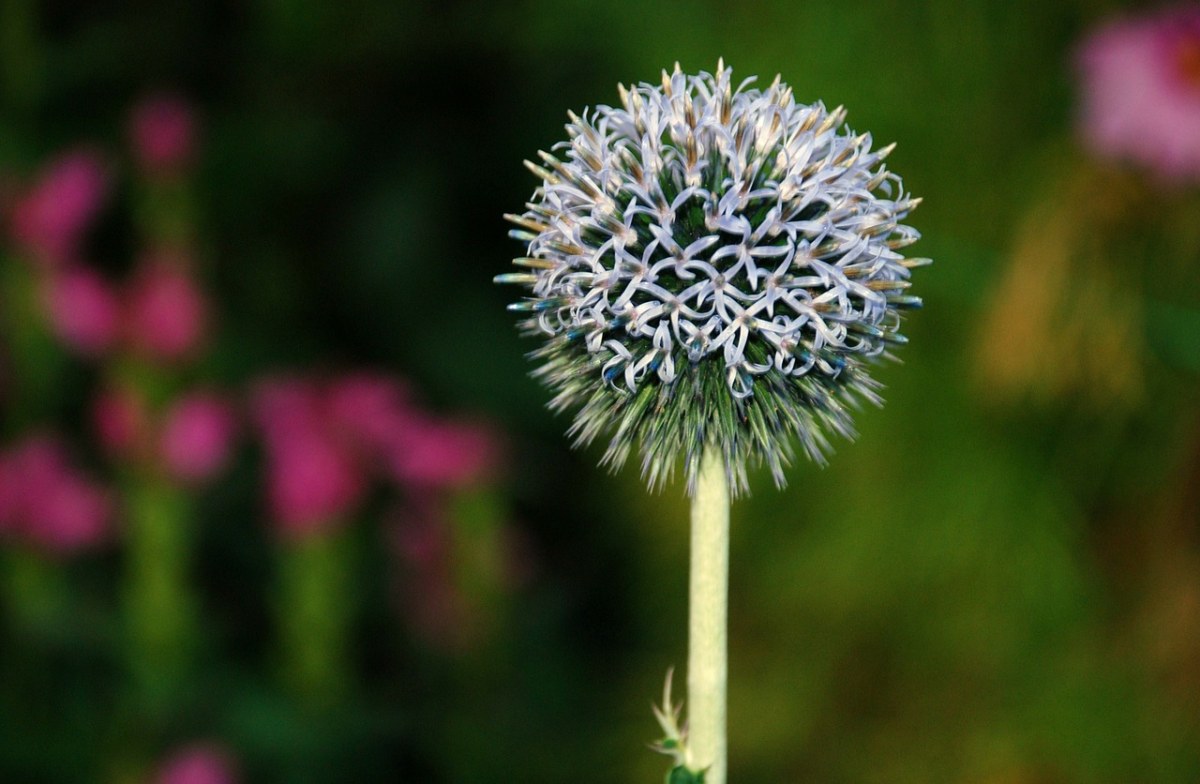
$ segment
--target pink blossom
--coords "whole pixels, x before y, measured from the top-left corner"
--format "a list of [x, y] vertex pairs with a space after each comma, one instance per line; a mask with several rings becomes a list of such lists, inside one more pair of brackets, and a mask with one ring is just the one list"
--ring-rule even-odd
[[1080, 123], [1086, 142], [1101, 156], [1136, 162], [1167, 178], [1200, 180], [1200, 6], [1180, 6], [1141, 16], [1130, 17], [1110, 23], [1092, 34], [1081, 46], [1078, 59], [1082, 80]]
[[209, 314], [209, 304], [203, 292], [189, 273], [181, 265], [152, 260], [135, 275], [128, 293], [126, 317], [126, 327], [129, 341], [134, 349], [151, 358], [166, 361], [187, 359], [196, 353], [205, 339]]
[[121, 386], [103, 390], [92, 402], [91, 411], [92, 426], [101, 445], [110, 456], [116, 458], [127, 458], [143, 448], [150, 430], [149, 415], [144, 401], [138, 392], [128, 387]]
[[179, 96], [167, 94], [148, 96], [135, 106], [130, 116], [129, 131], [136, 161], [144, 172], [154, 175], [176, 175], [187, 169], [193, 161], [196, 145], [196, 122], [191, 105]]
[[268, 445], [267, 486], [268, 500], [272, 516], [286, 534], [299, 535], [319, 532], [344, 521], [361, 500], [366, 488], [365, 477], [353, 455], [335, 440], [314, 429], [295, 432]]
[[195, 744], [178, 750], [165, 762], [155, 778], [155, 784], [234, 784], [237, 780], [232, 759], [223, 749], [209, 744]]
[[262, 432], [269, 448], [297, 430], [309, 430], [323, 427], [323, 404], [321, 391], [316, 384], [304, 379], [278, 377], [262, 380], [257, 384], [251, 398], [250, 409], [253, 422]]
[[11, 218], [11, 229], [15, 240], [29, 251], [37, 261], [48, 264], [59, 264], [76, 257], [85, 233], [103, 205], [108, 190], [109, 180], [105, 165], [97, 153], [89, 149], [76, 149], [60, 155], [45, 167], [29, 190], [18, 198], [13, 206]]
[[391, 446], [390, 467], [393, 475], [399, 482], [420, 487], [460, 487], [484, 481], [497, 471], [501, 449], [497, 433], [483, 424], [464, 421], [424, 419], [411, 421], [405, 431], [398, 433]]
[[28, 438], [14, 449], [7, 458], [6, 483], [10, 483], [5, 504], [10, 527], [31, 542], [51, 552], [62, 554], [74, 553], [100, 542], [107, 536], [112, 509], [109, 494], [78, 471], [70, 462], [63, 445], [57, 439], [41, 435]]
[[266, 453], [267, 499], [271, 516], [285, 534], [296, 535], [315, 533], [344, 522], [360, 501], [366, 490], [367, 479], [357, 454], [348, 441], [339, 437], [330, 423], [323, 388], [309, 379], [278, 377], [265, 379], [257, 384], [250, 402], [251, 418], [262, 434]]
[[195, 483], [207, 481], [221, 471], [228, 461], [236, 428], [235, 418], [231, 405], [223, 398], [211, 392], [193, 392], [176, 401], [167, 412], [160, 437], [161, 454], [168, 472], [181, 481]]
[[119, 300], [112, 286], [97, 271], [81, 266], [72, 266], [54, 273], [48, 282], [45, 297], [45, 304], [52, 330], [69, 348], [83, 355], [93, 357], [100, 355], [112, 346], [117, 335], [120, 318]]
[[388, 448], [398, 436], [410, 427], [417, 416], [410, 403], [408, 388], [401, 381], [381, 375], [358, 373], [335, 380], [329, 386], [326, 402], [331, 424], [367, 451], [377, 453]]

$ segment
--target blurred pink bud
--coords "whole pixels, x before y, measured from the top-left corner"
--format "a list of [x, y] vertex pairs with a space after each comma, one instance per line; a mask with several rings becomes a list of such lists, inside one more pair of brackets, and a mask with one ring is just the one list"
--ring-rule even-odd
[[184, 172], [193, 162], [197, 140], [196, 120], [191, 105], [179, 96], [167, 94], [160, 94], [146, 97], [134, 107], [130, 117], [129, 131], [136, 161], [143, 171], [152, 175], [174, 175]]
[[396, 481], [421, 487], [461, 487], [485, 481], [497, 472], [500, 461], [501, 447], [499, 437], [492, 428], [482, 424], [463, 421], [438, 421], [427, 419], [414, 421], [392, 444], [390, 466]]
[[329, 416], [334, 427], [362, 447], [377, 453], [392, 443], [398, 434], [409, 428], [413, 422], [415, 415], [410, 405], [408, 388], [403, 382], [381, 375], [358, 373], [334, 381], [326, 392]]
[[205, 744], [196, 744], [179, 750], [166, 760], [155, 779], [155, 784], [234, 784], [237, 780], [233, 761], [225, 751], [218, 747]]
[[1082, 79], [1080, 123], [1087, 142], [1099, 155], [1136, 162], [1167, 178], [1200, 179], [1200, 6], [1180, 6], [1115, 21], [1093, 33], [1081, 46], [1078, 60]]
[[48, 282], [45, 297], [45, 304], [52, 330], [66, 346], [82, 355], [96, 357], [111, 348], [117, 335], [120, 317], [119, 300], [113, 288], [98, 272], [86, 267], [73, 266], [55, 273]]
[[175, 403], [167, 412], [160, 438], [161, 454], [167, 469], [174, 477], [184, 482], [199, 483], [209, 480], [224, 468], [230, 456], [237, 423], [231, 405], [224, 399], [214, 393], [198, 392], [186, 395]]
[[270, 447], [297, 430], [307, 431], [321, 427], [322, 413], [322, 404], [320, 392], [316, 385], [304, 379], [274, 377], [262, 380], [255, 384], [250, 403], [250, 416], [255, 426], [261, 430]]
[[12, 496], [9, 501], [12, 526], [32, 542], [52, 552], [68, 555], [98, 543], [107, 537], [112, 510], [109, 495], [105, 490], [92, 482], [71, 465], [63, 445], [55, 439], [47, 436], [34, 436], [21, 443], [10, 455], [7, 464], [7, 481], [13, 483]]
[[61, 155], [46, 166], [28, 191], [17, 198], [12, 210], [11, 227], [14, 239], [31, 253], [36, 261], [48, 264], [62, 263], [76, 256], [86, 231], [103, 205], [108, 188], [108, 174], [103, 161], [97, 153], [88, 149], [77, 149]]
[[271, 514], [284, 533], [295, 535], [315, 533], [344, 522], [360, 501], [365, 491], [365, 478], [353, 455], [339, 443], [320, 432], [311, 430], [295, 432], [268, 445], [267, 490]]
[[143, 448], [149, 431], [149, 418], [144, 401], [136, 390], [121, 386], [104, 390], [93, 400], [91, 410], [92, 425], [100, 444], [111, 457], [126, 458]]
[[127, 301], [126, 327], [131, 345], [146, 356], [163, 361], [181, 360], [194, 355], [205, 339], [209, 313], [209, 306], [206, 297], [190, 274], [181, 266], [152, 261], [140, 270], [132, 282]]

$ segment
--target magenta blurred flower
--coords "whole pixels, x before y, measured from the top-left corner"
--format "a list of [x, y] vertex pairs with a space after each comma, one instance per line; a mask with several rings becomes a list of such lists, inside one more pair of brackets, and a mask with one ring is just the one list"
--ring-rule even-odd
[[322, 427], [323, 416], [321, 392], [316, 384], [307, 380], [287, 377], [274, 377], [258, 381], [251, 396], [250, 411], [253, 422], [262, 433], [269, 449], [292, 433]]
[[118, 296], [111, 285], [97, 271], [81, 266], [71, 266], [54, 273], [47, 283], [45, 305], [52, 331], [67, 347], [85, 356], [96, 357], [111, 348], [117, 336], [120, 320], [120, 305]]
[[345, 439], [339, 438], [328, 417], [323, 388], [311, 380], [295, 378], [273, 378], [258, 382], [250, 403], [252, 420], [262, 434], [266, 453], [267, 498], [270, 515], [285, 535], [302, 535], [320, 532], [343, 523], [362, 499], [367, 487], [367, 477], [356, 453]]
[[160, 452], [167, 471], [178, 480], [190, 483], [199, 483], [209, 480], [222, 470], [228, 462], [236, 430], [236, 418], [231, 404], [221, 396], [210, 392], [192, 392], [177, 400], [166, 413], [160, 436]]
[[343, 523], [361, 500], [366, 488], [365, 476], [350, 451], [325, 434], [312, 430], [296, 433], [268, 445], [267, 466], [267, 495], [272, 516], [286, 535], [301, 535], [320, 532]]
[[166, 760], [155, 779], [155, 784], [233, 784], [237, 781], [232, 758], [220, 747], [207, 744], [196, 744], [179, 750]]
[[137, 391], [124, 385], [102, 390], [92, 401], [91, 412], [92, 425], [98, 441], [111, 458], [127, 458], [144, 448], [150, 428], [145, 402]]
[[97, 544], [107, 538], [112, 510], [109, 494], [85, 476], [70, 462], [64, 445], [52, 436], [36, 435], [18, 444], [5, 458], [4, 516], [11, 531], [18, 533], [30, 542], [54, 553], [67, 555]]
[[398, 435], [410, 428], [418, 415], [412, 407], [407, 386], [399, 380], [378, 374], [356, 373], [335, 380], [328, 386], [326, 403], [331, 422], [342, 434], [373, 454], [385, 454]]
[[1200, 6], [1191, 5], [1165, 9], [1151, 14], [1118, 20], [1099, 29], [1081, 44], [1078, 60], [1082, 79], [1080, 123], [1085, 140], [1099, 155], [1138, 163], [1169, 179], [1200, 179]]
[[186, 170], [193, 162], [197, 140], [196, 120], [191, 105], [179, 96], [168, 94], [159, 94], [145, 98], [134, 107], [130, 115], [129, 132], [136, 161], [143, 171], [152, 175], [176, 175]]
[[126, 307], [126, 329], [131, 346], [145, 356], [162, 361], [174, 361], [188, 358], [196, 353], [206, 338], [209, 314], [209, 305], [204, 293], [182, 264], [168, 263], [158, 259], [150, 259], [131, 281]]
[[52, 160], [42, 171], [30, 189], [18, 198], [12, 208], [11, 227], [14, 239], [43, 264], [57, 264], [73, 259], [77, 254], [86, 231], [103, 205], [108, 190], [109, 180], [104, 162], [96, 152], [85, 148], [67, 152]]
[[487, 480], [495, 474], [499, 466], [501, 449], [499, 437], [492, 428], [482, 424], [465, 421], [446, 420], [440, 421], [429, 418], [412, 420], [404, 430], [397, 433], [391, 444], [390, 467], [396, 480], [402, 483], [424, 488], [435, 487], [461, 487]]

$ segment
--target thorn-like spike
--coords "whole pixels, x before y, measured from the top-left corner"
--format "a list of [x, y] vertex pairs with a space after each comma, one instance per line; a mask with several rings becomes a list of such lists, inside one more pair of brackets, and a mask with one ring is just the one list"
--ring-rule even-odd
[[529, 273], [505, 273], [494, 276], [493, 281], [496, 284], [505, 285], [509, 284], [520, 285], [531, 285], [537, 282], [538, 275]]
[[516, 266], [535, 269], [546, 269], [544, 270], [554, 269], [557, 265], [552, 260], [540, 258], [528, 257], [518, 257], [511, 262]]

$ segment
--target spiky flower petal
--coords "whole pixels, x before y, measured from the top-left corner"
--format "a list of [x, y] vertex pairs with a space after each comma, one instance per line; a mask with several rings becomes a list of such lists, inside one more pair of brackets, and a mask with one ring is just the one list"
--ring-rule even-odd
[[719, 62], [716, 74], [663, 73], [662, 84], [620, 88], [621, 105], [569, 114], [568, 139], [526, 166], [542, 181], [523, 214], [505, 216], [519, 228], [509, 234], [527, 245], [526, 255], [513, 261], [522, 271], [498, 276], [497, 282], [526, 286], [531, 294], [509, 308], [524, 315], [523, 330], [546, 340], [532, 355], [542, 363], [535, 374], [555, 392], [551, 408], [577, 411], [570, 433], [580, 445], [610, 433], [605, 461], [619, 467], [638, 445], [645, 477], [653, 488], [668, 479], [681, 459], [691, 489], [706, 443], [722, 451], [734, 492], [746, 489], [746, 461], [765, 462], [780, 485], [796, 439], [811, 458], [821, 462], [829, 448], [827, 432], [853, 437], [850, 409], [862, 401], [881, 402], [866, 366], [900, 342], [900, 310], [921, 305], [908, 291], [910, 269], [929, 260], [904, 258], [899, 251], [920, 236], [902, 221], [917, 204], [882, 162], [893, 146], [873, 150], [870, 134], [857, 135], [844, 126], [845, 110], [796, 103], [791, 89], [777, 78], [767, 89], [751, 89], [752, 78], [733, 88], [732, 71]]

